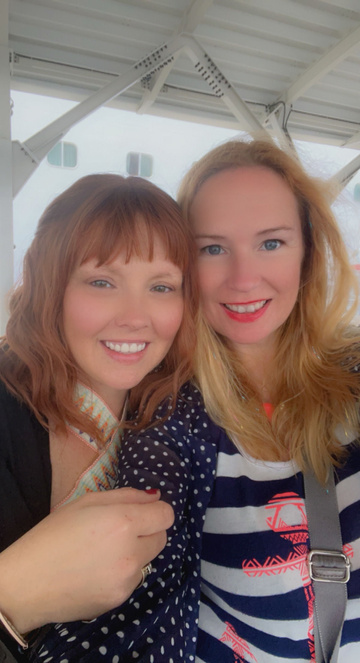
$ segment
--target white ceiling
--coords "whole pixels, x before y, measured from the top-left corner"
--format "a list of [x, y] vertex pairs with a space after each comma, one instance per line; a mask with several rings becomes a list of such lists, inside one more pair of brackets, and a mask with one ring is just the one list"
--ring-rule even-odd
[[126, 89], [115, 101], [124, 108], [250, 130], [260, 123], [268, 127], [286, 126], [292, 137], [360, 148], [360, 0], [128, 0], [9, 0], [9, 44], [12, 54], [12, 85], [18, 89], [31, 89], [75, 97], [93, 92], [133, 70], [134, 64], [165, 44], [169, 44], [170, 62], [152, 74], [157, 55], [142, 63], [144, 75]]

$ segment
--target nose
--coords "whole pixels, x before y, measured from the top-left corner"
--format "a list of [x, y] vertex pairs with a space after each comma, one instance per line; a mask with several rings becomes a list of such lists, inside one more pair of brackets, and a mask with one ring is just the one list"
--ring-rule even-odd
[[242, 252], [237, 254], [232, 254], [228, 276], [228, 284], [230, 288], [242, 292], [249, 292], [257, 287], [261, 280], [261, 273], [258, 261], [254, 254], [246, 252]]
[[147, 327], [149, 323], [149, 318], [146, 304], [143, 298], [135, 293], [129, 293], [126, 297], [122, 296], [119, 300], [115, 316], [115, 324], [119, 327], [126, 328], [130, 330], [139, 330]]

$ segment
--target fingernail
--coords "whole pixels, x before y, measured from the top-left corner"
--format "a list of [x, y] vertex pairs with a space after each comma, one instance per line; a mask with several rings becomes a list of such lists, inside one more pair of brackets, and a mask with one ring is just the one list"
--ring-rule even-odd
[[145, 492], [149, 494], [154, 494], [158, 492], [158, 489], [152, 488], [148, 488], [150, 489], [145, 489]]

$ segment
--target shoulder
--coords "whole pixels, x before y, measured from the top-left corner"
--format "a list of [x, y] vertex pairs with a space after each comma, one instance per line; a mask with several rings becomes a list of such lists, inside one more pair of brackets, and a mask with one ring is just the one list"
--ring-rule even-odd
[[[212, 426], [216, 427], [211, 421], [207, 413], [201, 393], [194, 383], [191, 381], [184, 384], [179, 391], [174, 409], [173, 410], [171, 402], [162, 405], [156, 413], [156, 418], [162, 420], [162, 426], [166, 429], [174, 431], [179, 428], [187, 434], [192, 433], [197, 433], [201, 426], [204, 430]], [[167, 410], [171, 413], [167, 417]]]
[[3, 451], [6, 440], [8, 440], [12, 450], [21, 444], [22, 449], [26, 446], [28, 440], [41, 440], [41, 444], [45, 438], [49, 436], [43, 427], [29, 408], [21, 399], [10, 392], [2, 380], [0, 380], [0, 438], [1, 442], [0, 447]]
[[202, 414], [206, 414], [206, 411], [204, 403], [203, 398], [199, 390], [193, 382], [186, 382], [182, 387], [179, 392], [177, 400], [176, 410], [180, 413], [188, 412], [193, 415], [198, 416]]
[[166, 445], [177, 450], [179, 456], [191, 458], [191, 463], [195, 462], [204, 456], [207, 463], [214, 464], [221, 437], [225, 431], [211, 420], [204, 405], [202, 396], [199, 390], [193, 382], [189, 382], [181, 386], [174, 411], [168, 417], [163, 411], [161, 421], [155, 424], [153, 430]]
[[1, 419], [6, 416], [8, 418], [12, 416], [30, 416], [30, 410], [26, 406], [21, 400], [20, 397], [17, 397], [10, 392], [2, 380], [0, 378], [0, 417]]
[[[0, 550], [5, 548], [48, 514], [50, 507], [51, 483], [51, 468], [48, 433], [41, 425], [26, 405], [19, 400], [8, 391], [0, 380]], [[7, 516], [12, 513], [11, 519]]]

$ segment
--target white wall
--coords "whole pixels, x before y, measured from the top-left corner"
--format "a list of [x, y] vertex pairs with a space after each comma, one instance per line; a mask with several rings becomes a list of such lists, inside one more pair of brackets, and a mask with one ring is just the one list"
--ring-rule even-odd
[[[213, 147], [239, 133], [233, 130], [169, 119], [103, 107], [95, 112], [69, 131], [64, 140], [75, 143], [78, 150], [78, 164], [76, 168], [61, 168], [49, 165], [45, 159], [14, 200], [15, 277], [19, 274], [23, 255], [32, 238], [38, 220], [46, 205], [58, 194], [83, 175], [96, 172], [114, 172], [126, 175], [126, 156], [129, 151], [152, 154], [154, 159], [154, 171], [151, 180], [175, 197], [181, 178], [192, 163]], [[75, 102], [21, 92], [13, 91], [12, 139], [23, 141], [73, 106]], [[297, 142], [296, 146], [306, 167], [312, 174], [326, 178], [331, 176], [358, 153], [354, 150]], [[353, 191], [356, 183], [360, 181], [360, 173], [350, 183], [337, 202], [334, 208], [353, 262], [360, 263], [360, 203], [354, 201]]]

